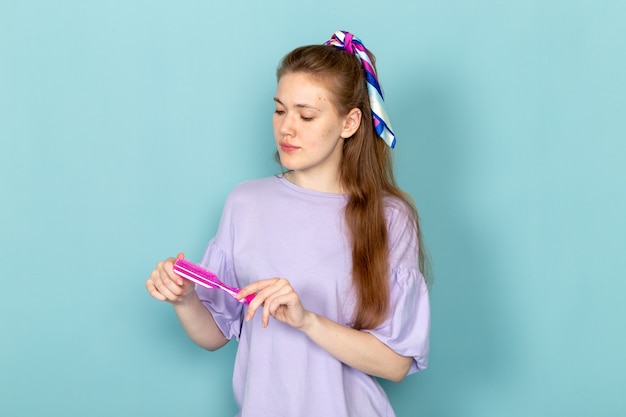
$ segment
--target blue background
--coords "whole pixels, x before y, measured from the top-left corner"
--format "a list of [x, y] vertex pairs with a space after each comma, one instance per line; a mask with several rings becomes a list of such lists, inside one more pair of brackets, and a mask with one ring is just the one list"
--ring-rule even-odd
[[230, 383], [235, 343], [213, 354], [200, 350], [185, 337], [170, 307], [148, 297], [143, 284], [156, 262], [181, 250], [197, 261], [216, 228], [226, 194], [240, 181], [275, 174], [271, 121], [276, 65], [284, 53], [299, 45], [324, 42], [337, 28], [353, 31], [376, 53], [388, 110], [398, 137], [395, 158], [399, 183], [414, 196], [422, 217], [425, 240], [433, 260], [431, 361], [429, 369], [400, 383], [384, 383], [398, 416], [613, 416], [626, 414], [626, 302], [625, 220], [626, 206], [626, 1], [385, 1], [302, 2], [262, 1], [4, 1], [0, 1], [0, 281], [0, 416], [174, 416], [234, 415], [235, 410]]

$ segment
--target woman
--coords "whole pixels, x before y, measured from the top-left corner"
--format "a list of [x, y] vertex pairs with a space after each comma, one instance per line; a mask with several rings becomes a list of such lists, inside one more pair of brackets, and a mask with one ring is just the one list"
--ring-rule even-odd
[[159, 263], [145, 285], [154, 298], [172, 303], [186, 333], [195, 343], [211, 351], [220, 348], [233, 338], [239, 340], [233, 379], [235, 398], [242, 416], [389, 416], [395, 415], [376, 377], [397, 381], [427, 366], [430, 321], [428, 293], [424, 277], [417, 214], [408, 197], [395, 185], [390, 156], [395, 139], [383, 107], [372, 55], [352, 33], [337, 31], [326, 44], [301, 47], [288, 54], [279, 65], [273, 124], [278, 157], [285, 171], [279, 176], [242, 183], [227, 198], [217, 235], [211, 240], [201, 263], [229, 285], [243, 287], [238, 298], [257, 293], [247, 308], [221, 292], [197, 287], [173, 273], [173, 258]]

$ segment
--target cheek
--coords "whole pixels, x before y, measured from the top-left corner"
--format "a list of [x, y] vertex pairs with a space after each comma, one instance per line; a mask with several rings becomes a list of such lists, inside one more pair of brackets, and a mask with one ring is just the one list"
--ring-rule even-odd
[[328, 126], [322, 131], [321, 136], [322, 138], [327, 139], [335, 139], [339, 137], [341, 133], [335, 126]]
[[280, 124], [276, 117], [273, 117], [272, 122], [272, 123], [273, 130], [276, 136], [278, 133]]

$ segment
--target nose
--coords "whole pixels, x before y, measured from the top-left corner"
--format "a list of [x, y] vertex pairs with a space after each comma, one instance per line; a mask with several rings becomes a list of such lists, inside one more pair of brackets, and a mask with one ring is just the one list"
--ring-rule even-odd
[[285, 114], [279, 124], [279, 131], [282, 136], [293, 136], [294, 131], [293, 126], [293, 122], [292, 117], [291, 117], [287, 114]]

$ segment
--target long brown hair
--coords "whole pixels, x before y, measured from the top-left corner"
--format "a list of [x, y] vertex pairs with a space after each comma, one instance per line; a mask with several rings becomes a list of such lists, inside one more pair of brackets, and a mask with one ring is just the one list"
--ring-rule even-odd
[[[385, 199], [392, 198], [404, 203], [412, 216], [419, 243], [419, 268], [425, 274], [426, 258], [422, 246], [417, 210], [410, 197], [397, 186], [394, 176], [390, 150], [384, 141], [378, 137], [374, 130], [364, 69], [355, 56], [333, 46], [320, 45], [298, 47], [284, 57], [277, 70], [277, 79], [288, 73], [302, 72], [317, 78], [326, 85], [334, 98], [338, 114], [345, 115], [354, 108], [360, 109], [362, 118], [360, 126], [354, 135], [344, 141], [342, 162], [340, 166], [340, 182], [348, 196], [345, 215], [352, 247], [352, 282], [357, 295], [355, 314], [352, 327], [356, 329], [372, 329], [381, 324], [387, 316], [390, 304], [388, 229], [385, 213]], [[370, 53], [372, 63], [375, 69], [375, 57]]]

